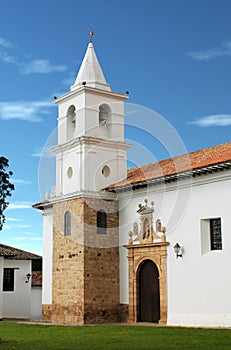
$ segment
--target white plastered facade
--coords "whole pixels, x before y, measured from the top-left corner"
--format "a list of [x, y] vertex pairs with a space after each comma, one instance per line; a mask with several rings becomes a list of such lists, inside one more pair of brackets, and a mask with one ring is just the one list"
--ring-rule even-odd
[[[132, 191], [118, 193], [119, 205], [120, 265], [120, 300], [122, 304], [129, 304], [127, 248], [122, 247], [128, 243], [128, 232], [132, 229], [133, 223], [139, 221], [137, 212], [138, 206], [146, 198], [155, 203], [154, 218], [160, 220], [166, 227], [166, 238], [169, 243], [167, 250], [167, 325], [196, 326], [231, 326], [231, 274], [229, 270], [231, 263], [231, 236], [230, 232], [231, 220], [229, 205], [231, 194], [231, 170], [227, 170], [187, 179], [153, 186]], [[58, 106], [58, 146], [52, 148], [56, 155], [56, 197], [50, 199], [51, 203], [68, 196], [76, 198], [84, 193], [89, 195], [96, 194], [102, 189], [111, 184], [126, 178], [126, 152], [129, 145], [124, 142], [124, 102], [126, 96], [111, 92], [110, 86], [107, 84], [99, 65], [94, 62], [96, 57], [91, 43], [86, 54], [92, 56], [84, 59], [80, 72], [69, 93], [59, 98], [55, 102]], [[44, 261], [43, 284], [43, 304], [52, 304], [52, 212], [50, 208], [44, 215]], [[207, 233], [203, 232], [206, 220], [221, 217], [222, 227], [222, 250], [214, 251], [210, 249], [209, 237]], [[111, 107], [105, 123], [100, 124], [99, 115], [101, 104]], [[177, 259], [173, 247], [178, 242], [182, 248], [182, 258]], [[106, 164], [110, 169], [109, 173], [103, 173], [103, 169]]]
[[[145, 198], [155, 202], [155, 210], [154, 215], [155, 219], [160, 219], [167, 229], [166, 234], [166, 239], [170, 243], [167, 249], [167, 324], [185, 326], [231, 326], [231, 302], [230, 298], [231, 292], [231, 273], [227, 267], [231, 265], [231, 237], [230, 233], [231, 219], [229, 205], [231, 193], [231, 170], [225, 172], [217, 173], [196, 178], [192, 181], [166, 184], [165, 186], [153, 186], [145, 190], [138, 190], [131, 193], [126, 192], [120, 196], [120, 242], [121, 248], [120, 275], [121, 303], [129, 303], [128, 286], [128, 271], [127, 250], [122, 246], [128, 242], [127, 232], [131, 230], [134, 222], [140, 222], [137, 213], [138, 205]], [[213, 218], [221, 218], [222, 226], [222, 250], [210, 250], [209, 236], [203, 230], [202, 221]], [[182, 258], [177, 259], [174, 250], [174, 245], [178, 242], [182, 248]], [[207, 252], [203, 249], [207, 236]], [[185, 208], [180, 204], [182, 200], [185, 204]]]

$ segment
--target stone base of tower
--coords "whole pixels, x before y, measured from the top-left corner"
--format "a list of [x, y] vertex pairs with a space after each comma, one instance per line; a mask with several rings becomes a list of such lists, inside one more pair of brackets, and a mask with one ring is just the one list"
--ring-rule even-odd
[[84, 323], [83, 307], [81, 305], [73, 304], [72, 305], [71, 303], [67, 305], [53, 304], [53, 307], [51, 319], [52, 323], [57, 324], [70, 324], [83, 325]]
[[69, 324], [73, 325], [102, 324], [123, 323], [128, 322], [128, 305], [121, 305], [123, 304], [115, 305], [103, 305], [103, 307], [90, 305], [83, 314], [81, 307], [77, 305], [71, 304], [65, 306], [56, 304], [51, 305], [43, 305], [43, 321], [50, 321], [54, 324]]
[[[124, 319], [123, 308], [120, 304], [119, 269], [118, 227], [119, 223], [118, 206], [117, 201], [88, 198], [77, 198], [60, 202], [54, 204], [53, 211], [53, 270], [52, 293], [52, 313], [51, 317], [52, 323], [59, 324], [92, 324], [113, 323], [122, 322]], [[97, 215], [100, 210], [106, 213], [106, 220], [107, 226], [104, 232], [98, 232], [97, 223]], [[70, 212], [71, 222], [71, 234], [65, 236], [63, 231], [65, 226], [64, 220], [66, 211]]]
[[[124, 307], [119, 302], [119, 278], [118, 261], [119, 251], [118, 247], [104, 248], [100, 248], [84, 247], [84, 260], [83, 262], [84, 268], [80, 275], [72, 272], [73, 281], [66, 284], [64, 280], [59, 282], [62, 287], [57, 296], [55, 289], [53, 292], [54, 300], [59, 300], [60, 302], [54, 302], [52, 306], [52, 314], [51, 319], [54, 324], [95, 324], [116, 323], [126, 321], [126, 315], [124, 315]], [[77, 285], [74, 289], [74, 279], [81, 280], [82, 273], [84, 274], [83, 287], [83, 291], [77, 290]], [[80, 303], [71, 302], [78, 299], [75, 294], [79, 293]], [[74, 255], [73, 249], [69, 254], [69, 256]], [[68, 266], [65, 274], [68, 274]], [[65, 253], [62, 259], [65, 259]]]
[[117, 323], [121, 322], [121, 306], [120, 304], [118, 305], [109, 305], [105, 307], [105, 305], [101, 308], [89, 306], [89, 307], [88, 311], [85, 311], [85, 315], [84, 324], [102, 324], [113, 323]]
[[52, 316], [52, 304], [43, 304], [42, 307], [42, 320], [45, 321], [50, 321]]

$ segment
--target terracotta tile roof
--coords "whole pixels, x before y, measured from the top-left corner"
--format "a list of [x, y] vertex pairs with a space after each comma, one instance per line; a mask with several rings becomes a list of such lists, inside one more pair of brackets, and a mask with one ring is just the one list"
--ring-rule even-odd
[[34, 271], [33, 273], [32, 271], [32, 278], [31, 282], [32, 286], [42, 286], [42, 272], [38, 272]]
[[49, 204], [49, 200], [45, 199], [47, 200], [44, 200], [33, 205], [31, 206], [34, 208], [39, 209], [43, 209], [45, 205], [48, 205]]
[[186, 154], [157, 162], [134, 168], [128, 170], [126, 179], [110, 186], [107, 189], [111, 190], [137, 184], [141, 182], [145, 182], [151, 180], [164, 178], [175, 174], [179, 174], [206, 167], [227, 162], [231, 160], [231, 142], [227, 143]]
[[10, 259], [23, 260], [32, 260], [37, 259], [35, 260], [42, 259], [42, 257], [41, 256], [16, 248], [2, 244], [0, 244], [0, 256], [3, 256]]

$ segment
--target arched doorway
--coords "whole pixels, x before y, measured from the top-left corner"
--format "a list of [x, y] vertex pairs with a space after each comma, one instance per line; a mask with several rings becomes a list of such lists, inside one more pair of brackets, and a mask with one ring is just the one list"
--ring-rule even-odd
[[141, 265], [138, 272], [138, 291], [139, 289], [138, 298], [138, 317], [137, 322], [149, 322], [158, 323], [160, 319], [160, 302], [159, 279], [159, 274], [158, 269], [156, 265], [153, 261], [149, 260], [145, 260]]

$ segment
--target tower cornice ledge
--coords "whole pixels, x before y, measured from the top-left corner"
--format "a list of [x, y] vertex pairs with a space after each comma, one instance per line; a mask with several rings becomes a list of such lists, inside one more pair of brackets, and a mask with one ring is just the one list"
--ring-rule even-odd
[[68, 194], [51, 197], [47, 200], [42, 201], [33, 205], [32, 207], [36, 209], [45, 210], [51, 209], [55, 203], [59, 203], [65, 201], [69, 199], [86, 198], [101, 199], [109, 201], [113, 201], [118, 200], [117, 195], [117, 194], [102, 190], [97, 192], [89, 191], [79, 191]]
[[96, 145], [100, 145], [104, 147], [117, 148], [124, 149], [122, 150], [127, 150], [131, 145], [130, 143], [124, 142], [119, 141], [107, 140], [100, 138], [93, 137], [87, 136], [82, 136], [77, 138], [76, 138], [67, 142], [63, 144], [52, 147], [51, 149], [54, 153], [58, 154], [64, 151], [66, 151], [75, 147], [86, 145], [90, 145], [91, 146]]
[[72, 98], [75, 94], [87, 93], [87, 92], [92, 94], [97, 95], [108, 97], [112, 97], [117, 99], [120, 100], [125, 100], [129, 98], [129, 95], [119, 93], [115, 92], [107, 91], [100, 89], [95, 88], [86, 86], [84, 86], [72, 91], [67, 93], [55, 99], [53, 103], [58, 104], [66, 99]]

